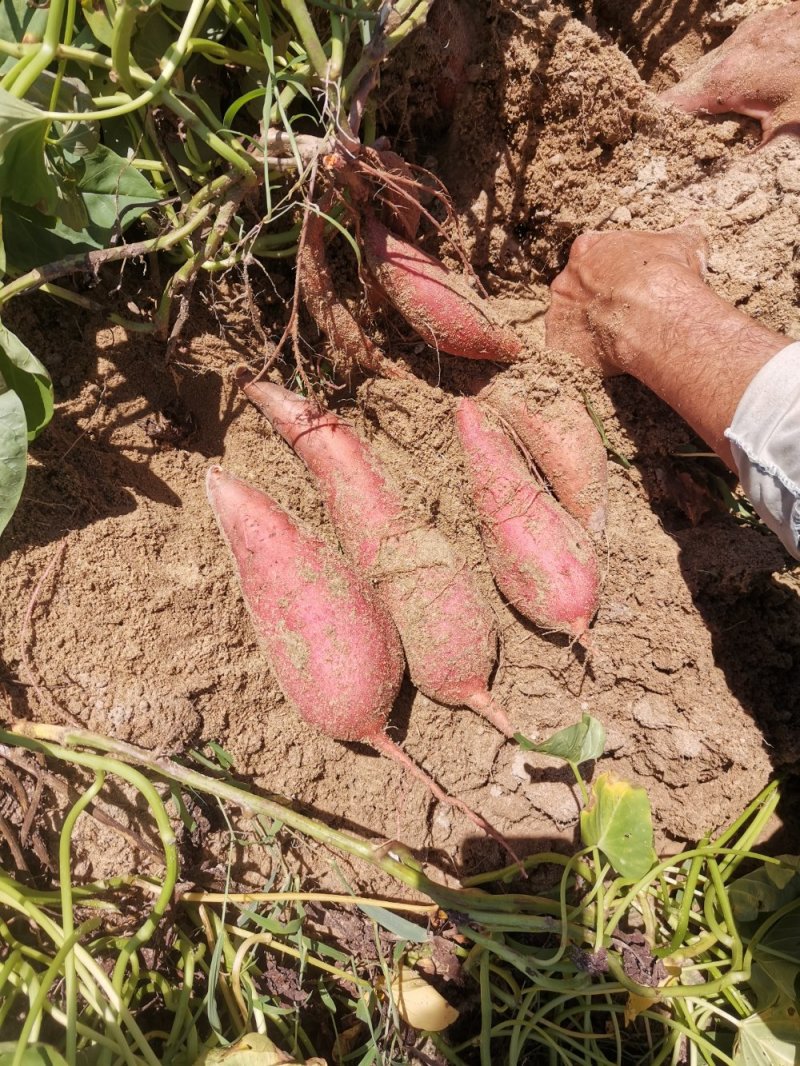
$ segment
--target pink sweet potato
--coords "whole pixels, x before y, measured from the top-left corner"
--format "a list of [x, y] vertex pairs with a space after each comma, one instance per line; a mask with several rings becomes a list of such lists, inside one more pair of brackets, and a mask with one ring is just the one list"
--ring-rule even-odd
[[387, 226], [408, 240], [412, 240], [416, 237], [421, 217], [421, 210], [418, 194], [418, 185], [409, 166], [400, 155], [388, 148], [376, 152], [381, 165], [383, 177], [378, 186], [377, 197], [383, 204], [382, 218]]
[[482, 714], [507, 736], [514, 733], [506, 714], [494, 701], [486, 688], [496, 657], [496, 634], [492, 612], [482, 597], [473, 574], [448, 540], [421, 516], [409, 513], [397, 486], [357, 434], [334, 415], [272, 383], [254, 380], [247, 370], [236, 372], [240, 387], [302, 459], [317, 480], [329, 514], [345, 552], [372, 586], [399, 629], [413, 683], [430, 698], [452, 706], [464, 705]]
[[514, 432], [548, 482], [562, 506], [596, 539], [602, 538], [605, 530], [608, 492], [608, 467], [605, 447], [595, 426], [583, 405], [568, 397], [559, 397], [540, 406], [525, 396], [520, 383], [499, 378], [479, 394], [500, 414]]
[[394, 235], [371, 215], [366, 215], [363, 230], [364, 250], [367, 263], [378, 284], [395, 308], [428, 345], [450, 354], [467, 358], [512, 363], [521, 357], [522, 347], [517, 337], [496, 320], [487, 301], [479, 298], [462, 277], [449, 271], [436, 259]]
[[401, 682], [404, 663], [398, 635], [391, 621], [351, 571], [343, 557], [300, 528], [266, 494], [214, 466], [207, 474], [207, 494], [223, 534], [236, 562], [245, 601], [283, 693], [303, 719], [336, 739], [349, 741], [370, 738], [384, 726]]
[[502, 836], [462, 801], [450, 797], [383, 732], [403, 675], [403, 655], [395, 626], [339, 554], [303, 530], [268, 495], [213, 466], [205, 479], [209, 501], [236, 564], [243, 595], [259, 639], [267, 653], [280, 688], [303, 720], [336, 740], [365, 742], [400, 763], [407, 771], [423, 782], [438, 800], [457, 807], [517, 858]]
[[[304, 237], [297, 259], [301, 294], [308, 313], [329, 341], [335, 368], [339, 377], [347, 379], [355, 370], [379, 371], [385, 365], [382, 354], [365, 333], [355, 318], [338, 297], [329, 265], [324, 241], [326, 220], [323, 213], [310, 212], [306, 223]], [[326, 198], [320, 205], [320, 212], [330, 210], [332, 200]]]
[[597, 559], [589, 535], [532, 476], [511, 440], [499, 429], [492, 426], [475, 401], [462, 399], [457, 410], [456, 421], [481, 527], [482, 537], [491, 569], [499, 589], [514, 608], [543, 629], [571, 634], [577, 640], [584, 638], [598, 605], [599, 576]]

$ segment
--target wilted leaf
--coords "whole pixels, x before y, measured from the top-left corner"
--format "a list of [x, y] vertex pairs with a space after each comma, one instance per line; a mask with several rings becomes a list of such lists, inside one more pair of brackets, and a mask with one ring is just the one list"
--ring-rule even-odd
[[734, 1066], [794, 1066], [800, 1057], [800, 1022], [797, 1009], [791, 1005], [767, 1010], [749, 1017], [740, 1025], [734, 1052]]
[[604, 751], [606, 734], [604, 725], [589, 714], [584, 714], [580, 722], [556, 732], [547, 740], [539, 744], [534, 744], [521, 734], [516, 734], [515, 738], [523, 750], [531, 750], [556, 757], [576, 765], [600, 757]]
[[600, 775], [593, 787], [591, 805], [581, 813], [581, 832], [584, 846], [598, 846], [616, 871], [626, 878], [636, 879], [644, 875], [657, 860], [653, 845], [653, 831], [649, 800], [644, 789], [633, 786], [608, 773]]
[[338, 1064], [343, 1062], [347, 1056], [359, 1046], [368, 1032], [367, 1028], [362, 1022], [358, 1022], [339, 1032], [334, 1043], [333, 1052], [334, 1062]]
[[305, 1060], [297, 1060], [288, 1055], [279, 1048], [265, 1035], [253, 1033], [242, 1037], [237, 1043], [226, 1048], [216, 1049], [206, 1052], [196, 1061], [195, 1066], [325, 1066], [324, 1060], [317, 1058]]
[[640, 996], [634, 993], [629, 993], [625, 1004], [623, 1017], [626, 1026], [631, 1025], [642, 1012], [651, 1009], [659, 1000], [648, 997]]
[[753, 921], [776, 911], [794, 899], [800, 897], [800, 857], [789, 855], [778, 856], [782, 862], [780, 866], [773, 863], [764, 863], [751, 872], [733, 881], [729, 887], [728, 894], [734, 916], [739, 923]]
[[412, 969], [408, 967], [401, 967], [391, 982], [391, 994], [400, 1016], [404, 1021], [415, 1029], [431, 1032], [439, 1032], [455, 1022], [460, 1012], [450, 1005], [433, 986]]

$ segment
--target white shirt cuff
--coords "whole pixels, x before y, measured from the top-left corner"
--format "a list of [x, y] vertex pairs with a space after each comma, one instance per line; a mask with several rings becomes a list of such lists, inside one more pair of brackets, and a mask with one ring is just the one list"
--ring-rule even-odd
[[793, 557], [800, 560], [800, 340], [786, 346], [760, 369], [744, 392], [725, 436], [729, 441], [743, 489], [763, 521], [776, 534]]

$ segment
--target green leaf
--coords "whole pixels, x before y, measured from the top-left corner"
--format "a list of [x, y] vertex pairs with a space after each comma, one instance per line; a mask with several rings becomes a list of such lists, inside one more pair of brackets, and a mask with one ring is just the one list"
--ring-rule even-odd
[[252, 908], [243, 906], [238, 924], [245, 925], [248, 920], [265, 932], [275, 935], [284, 936], [292, 935], [302, 929], [302, 919], [292, 919], [285, 923], [261, 914]]
[[25, 412], [28, 439], [32, 441], [51, 420], [53, 411], [53, 387], [48, 371], [18, 337], [0, 323], [0, 373], [5, 382], [20, 398]]
[[797, 1008], [787, 1005], [767, 1010], [749, 1017], [741, 1023], [734, 1051], [734, 1066], [795, 1066], [800, 1056], [800, 1021]]
[[[38, 4], [32, 4], [25, 0], [4, 0], [0, 5], [0, 40], [12, 43], [20, 43], [25, 38], [32, 43], [41, 40], [47, 23], [48, 7]], [[4, 73], [17, 62], [16, 58], [3, 56], [0, 65], [0, 72]]]
[[47, 167], [44, 150], [48, 121], [40, 110], [24, 100], [19, 100], [0, 87], [0, 198], [8, 197], [21, 204], [36, 205], [48, 212], [52, 211], [57, 198], [57, 184]]
[[150, 182], [125, 159], [101, 144], [86, 156], [70, 158], [74, 179], [71, 192], [78, 200], [83, 218], [87, 220], [84, 228], [74, 228], [67, 223], [75, 220], [75, 209], [66, 195], [62, 201], [61, 219], [45, 214], [35, 208], [8, 201], [3, 202], [4, 238], [8, 262], [19, 272], [57, 260], [71, 254], [108, 247], [114, 234], [122, 232], [156, 202], [157, 195]]
[[755, 921], [761, 917], [773, 913], [794, 899], [800, 897], [800, 857], [791, 855], [778, 856], [782, 864], [765, 863], [749, 873], [737, 879], [730, 884], [728, 894], [735, 919], [739, 922]]
[[524, 750], [531, 750], [550, 755], [576, 765], [583, 762], [599, 758], [604, 751], [606, 734], [604, 725], [589, 714], [584, 714], [580, 722], [556, 732], [547, 740], [539, 744], [534, 744], [520, 733], [514, 737]]
[[28, 432], [24, 408], [20, 397], [6, 383], [0, 373], [0, 534], [5, 529], [17, 506], [25, 480], [27, 459]]
[[[95, 4], [95, 0], [80, 0], [84, 18], [91, 33], [96, 40], [108, 48], [112, 48], [113, 40], [113, 28], [104, 4]], [[79, 38], [78, 43], [82, 43]]]
[[378, 924], [401, 939], [414, 943], [428, 942], [429, 938], [427, 931], [420, 926], [404, 918], [400, 915], [377, 906], [360, 906], [361, 910]]
[[59, 149], [72, 151], [78, 155], [87, 153], [98, 146], [100, 134], [100, 124], [90, 119], [93, 106], [92, 94], [84, 81], [74, 77], [65, 77], [58, 80], [55, 72], [47, 70], [40, 74], [26, 92], [25, 100], [44, 112], [50, 109], [54, 90], [58, 86], [58, 93], [54, 106], [58, 111], [71, 113], [75, 116], [73, 121], [55, 122], [50, 134], [50, 141], [54, 139], [54, 133], [58, 134], [57, 140]]
[[585, 846], [599, 848], [617, 872], [627, 879], [639, 879], [658, 861], [653, 845], [653, 830], [649, 801], [645, 790], [631, 785], [609, 773], [600, 775], [593, 787], [591, 803], [580, 815], [582, 840]]
[[223, 770], [229, 770], [234, 762], [233, 757], [220, 745], [214, 741], [210, 741], [208, 745]]
[[794, 1002], [797, 998], [797, 978], [800, 973], [800, 909], [783, 915], [753, 946], [753, 968], [760, 971], [756, 979], [762, 1001], [773, 1002], [780, 997]]

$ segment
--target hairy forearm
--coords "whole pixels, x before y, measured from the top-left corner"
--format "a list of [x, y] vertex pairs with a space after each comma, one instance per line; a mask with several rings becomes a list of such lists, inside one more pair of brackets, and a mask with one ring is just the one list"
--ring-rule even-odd
[[633, 374], [680, 414], [733, 470], [733, 459], [724, 433], [747, 386], [761, 367], [788, 343], [786, 338], [762, 325], [730, 305], [703, 284], [680, 279], [672, 290], [658, 296], [664, 305], [657, 316], [651, 316], [649, 321], [658, 323], [657, 328], [627, 352], [620, 369]]

